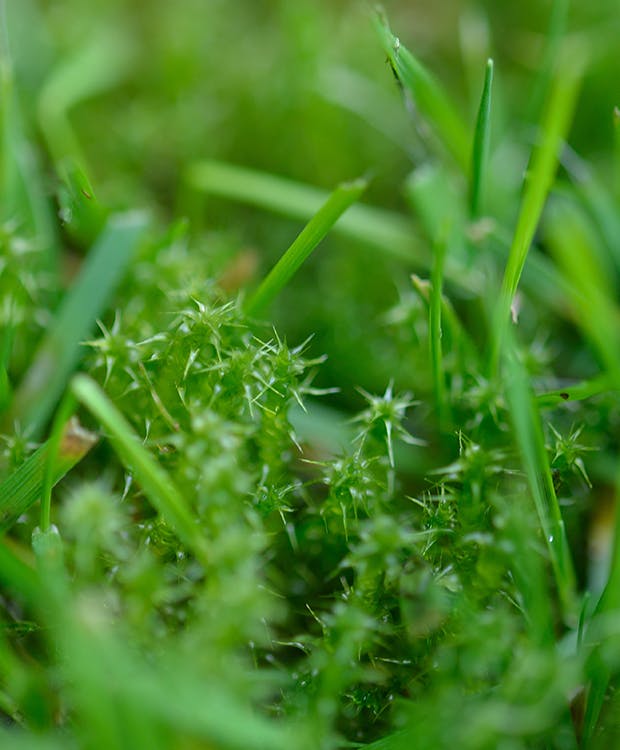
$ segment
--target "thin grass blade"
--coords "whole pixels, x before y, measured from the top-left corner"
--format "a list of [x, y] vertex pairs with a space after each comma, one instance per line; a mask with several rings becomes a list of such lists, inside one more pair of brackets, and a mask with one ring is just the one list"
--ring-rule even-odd
[[438, 421], [441, 429], [445, 430], [450, 418], [450, 407], [446, 392], [445, 375], [443, 363], [442, 328], [442, 304], [443, 270], [446, 251], [445, 238], [440, 237], [435, 246], [435, 260], [432, 272], [429, 305], [429, 339], [431, 364]]
[[554, 179], [560, 151], [566, 137], [574, 109], [584, 66], [578, 56], [574, 55], [569, 60], [567, 56], [564, 62], [558, 69], [545, 113], [540, 128], [540, 140], [532, 154], [514, 235], [504, 275], [496, 314], [494, 339], [492, 345], [491, 372], [495, 372], [499, 363], [500, 352], [508, 322], [509, 314], [533, 238]]
[[39, 346], [27, 373], [15, 396], [7, 422], [9, 426], [16, 420], [35, 435], [39, 433], [52, 412], [80, 358], [82, 342], [86, 339], [104, 310], [133, 257], [147, 224], [145, 214], [133, 212], [113, 217], [87, 256], [76, 282], [66, 295], [54, 320]]
[[470, 214], [473, 219], [477, 219], [484, 210], [484, 194], [487, 172], [490, 141], [493, 75], [494, 67], [493, 59], [489, 59], [486, 66], [484, 84], [476, 122], [472, 154], [472, 161], [470, 187]]
[[168, 475], [157, 463], [143, 446], [140, 440], [124, 417], [95, 382], [84, 374], [74, 376], [71, 385], [71, 390], [74, 395], [96, 418], [106, 430], [121, 460], [133, 474], [154, 507], [167, 522], [176, 535], [190, 548], [201, 562], [206, 562], [208, 555], [206, 540], [202, 537], [190, 510], [183, 497]]
[[506, 375], [506, 395], [518, 447], [549, 555], [565, 619], [569, 622], [574, 614], [576, 601], [575, 586], [576, 580], [563, 520], [552, 477], [541, 424], [540, 416], [529, 385], [527, 373], [513, 344], [505, 353], [504, 364]]
[[358, 180], [340, 185], [329, 197], [287, 250], [261, 284], [255, 293], [247, 302], [245, 306], [246, 312], [252, 316], [258, 314], [266, 308], [289, 281], [326, 235], [340, 216], [356, 201], [360, 198], [368, 184], [366, 180]]

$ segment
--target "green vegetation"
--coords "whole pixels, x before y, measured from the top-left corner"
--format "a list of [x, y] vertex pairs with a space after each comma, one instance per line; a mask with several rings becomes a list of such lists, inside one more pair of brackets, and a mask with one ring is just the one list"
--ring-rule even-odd
[[0, 0], [0, 747], [112, 750], [328, 750], [347, 747], [488, 750], [611, 748], [620, 745], [620, 524], [615, 520], [620, 426], [620, 132], [616, 67], [620, 18], [616, 0], [443, 3], [439, 8], [390, 0], [383, 11], [324, 0], [132, 2]]

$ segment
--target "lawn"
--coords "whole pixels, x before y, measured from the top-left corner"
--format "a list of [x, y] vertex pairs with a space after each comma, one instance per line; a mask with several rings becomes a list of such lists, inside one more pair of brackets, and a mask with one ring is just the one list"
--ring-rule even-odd
[[606, 749], [620, 746], [620, 528], [616, 529], [620, 419], [620, 118], [617, 68], [618, 0], [430, 3], [389, 0], [380, 9], [352, 0], [108, 0], [0, 0], [0, 747], [30, 750], [331, 750], [358, 747], [380, 750]]

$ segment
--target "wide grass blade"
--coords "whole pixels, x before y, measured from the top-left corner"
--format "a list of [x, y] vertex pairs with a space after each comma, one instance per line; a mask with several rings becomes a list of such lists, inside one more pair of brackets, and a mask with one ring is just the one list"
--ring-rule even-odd
[[245, 305], [246, 312], [251, 316], [261, 313], [289, 281], [329, 231], [336, 221], [354, 202], [358, 200], [367, 187], [367, 180], [359, 179], [353, 182], [342, 184], [335, 190], [290, 246], [261, 284], [253, 296], [249, 298]]
[[[291, 218], [307, 221], [317, 212], [329, 197], [330, 192], [279, 176], [212, 160], [204, 160], [191, 164], [186, 171], [186, 181], [194, 189], [213, 195], [259, 207]], [[333, 225], [333, 231], [377, 248], [386, 254], [411, 263], [428, 267], [430, 258], [417, 241], [415, 229], [411, 221], [395, 212], [366, 205], [354, 205]]]
[[[0, 533], [5, 531], [42, 496], [44, 483], [49, 457], [50, 445], [48, 441], [33, 454], [12, 474], [0, 485]], [[55, 484], [88, 453], [97, 440], [95, 435], [83, 429], [76, 420], [70, 420], [60, 436], [55, 459], [48, 470], [50, 473], [49, 480], [51, 484]]]
[[494, 67], [493, 60], [489, 59], [487, 63], [482, 94], [475, 127], [472, 155], [472, 161], [470, 187], [470, 216], [475, 219], [479, 217], [484, 205], [484, 193], [490, 142], [491, 113], [493, 73]]
[[74, 395], [96, 418], [104, 427], [117, 451], [119, 457], [141, 486], [150, 502], [166, 521], [174, 532], [194, 553], [199, 560], [204, 563], [208, 557], [207, 545], [185, 500], [166, 472], [160, 467], [143, 445], [125, 418], [96, 383], [86, 375], [80, 374], [75, 376], [71, 384], [71, 390]]
[[440, 139], [464, 172], [468, 173], [470, 161], [470, 138], [465, 124], [453, 105], [448, 94], [434, 77], [414, 56], [391, 31], [382, 14], [376, 14], [375, 25], [391, 66], [398, 79], [412, 97], [414, 103], [422, 116], [426, 118], [437, 133]]
[[39, 345], [28, 371], [15, 396], [8, 421], [9, 426], [16, 420], [33, 434], [39, 433], [52, 412], [80, 358], [82, 343], [92, 331], [97, 319], [101, 316], [133, 257], [147, 224], [146, 216], [141, 213], [129, 213], [113, 217], [89, 253], [76, 281], [63, 300], [52, 324]]
[[559, 154], [566, 137], [575, 105], [583, 68], [581, 61], [574, 55], [570, 60], [566, 59], [557, 71], [550, 97], [540, 128], [539, 141], [532, 153], [515, 231], [504, 275], [496, 314], [494, 339], [492, 343], [491, 372], [496, 371], [510, 311], [532, 241], [555, 176]]

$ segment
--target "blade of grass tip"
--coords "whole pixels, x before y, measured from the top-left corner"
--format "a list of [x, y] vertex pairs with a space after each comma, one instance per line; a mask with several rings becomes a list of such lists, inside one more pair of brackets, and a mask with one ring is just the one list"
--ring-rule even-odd
[[515, 343], [511, 340], [504, 353], [504, 365], [506, 373], [506, 395], [518, 447], [549, 554], [565, 620], [570, 622], [575, 612], [575, 575], [560, 507], [555, 491], [538, 410], [529, 385], [527, 373], [519, 358]]
[[132, 473], [153, 506], [166, 521], [182, 542], [186, 544], [201, 562], [205, 563], [208, 558], [207, 545], [183, 497], [166, 472], [161, 468], [142, 444], [139, 438], [121, 413], [96, 383], [86, 375], [78, 374], [71, 381], [71, 392], [96, 418], [104, 427], [117, 451], [119, 458]]
[[450, 406], [446, 395], [445, 376], [443, 365], [442, 332], [442, 303], [443, 269], [446, 252], [446, 246], [447, 226], [435, 244], [435, 259], [432, 272], [429, 305], [429, 334], [430, 354], [438, 421], [441, 431], [445, 430], [450, 419]]
[[496, 314], [490, 361], [490, 372], [494, 375], [499, 364], [502, 345], [506, 334], [510, 311], [533, 238], [554, 179], [560, 150], [565, 140], [572, 118], [583, 70], [582, 55], [573, 55], [569, 58], [567, 54], [557, 71], [546, 110], [541, 123], [539, 141], [532, 154], [516, 226], [502, 283]]
[[[327, 191], [279, 176], [212, 160], [203, 160], [192, 164], [186, 169], [185, 180], [193, 189], [220, 197], [244, 203], [292, 218], [307, 221], [319, 210], [330, 195]], [[354, 205], [334, 223], [333, 231], [377, 248], [395, 258], [428, 267], [430, 260], [421, 244], [416, 241], [415, 228], [407, 218], [395, 212], [367, 205]]]
[[72, 288], [68, 291], [63, 300], [53, 322], [39, 345], [28, 370], [15, 395], [5, 427], [17, 421], [32, 434], [37, 435], [44, 425], [61, 395], [75, 366], [79, 361], [83, 342], [89, 335], [127, 269], [147, 226], [146, 215], [136, 212], [113, 216], [88, 255]]
[[48, 467], [49, 441], [32, 454], [19, 468], [0, 484], [0, 534], [4, 532], [42, 496], [43, 486], [47, 469], [49, 473], [47, 480], [51, 485], [55, 485], [61, 479], [89, 452], [98, 439], [95, 435], [83, 429], [76, 420], [70, 420], [65, 429], [61, 432], [58, 447], [55, 451], [55, 461]]
[[490, 138], [493, 75], [494, 67], [493, 59], [489, 59], [486, 66], [484, 84], [477, 117], [473, 141], [470, 192], [470, 215], [472, 219], [477, 219], [483, 210], [485, 181], [487, 173]]
[[367, 187], [367, 180], [359, 179], [352, 182], [341, 184], [331, 195], [305, 227], [260, 285], [256, 292], [246, 301], [245, 308], [248, 315], [254, 316], [262, 312], [289, 281], [330, 230], [336, 221], [354, 202], [358, 200]]
[[465, 173], [469, 170], [470, 154], [470, 138], [464, 122], [453, 106], [449, 97], [437, 80], [431, 74], [400, 41], [391, 31], [382, 13], [376, 13], [375, 18], [375, 26], [391, 66], [398, 80], [411, 95], [415, 104], [420, 112], [433, 126], [443, 144], [453, 156]]

